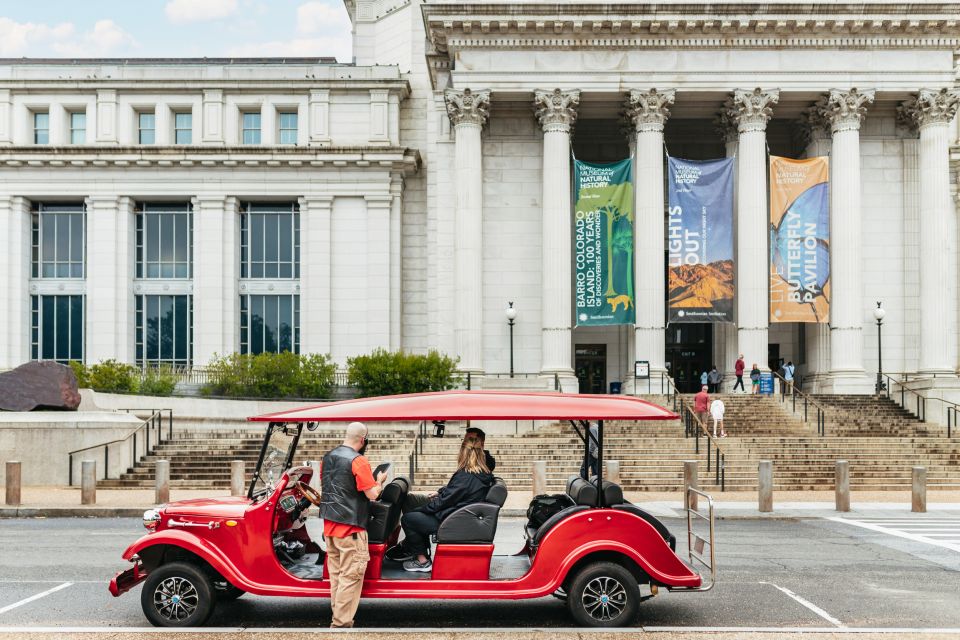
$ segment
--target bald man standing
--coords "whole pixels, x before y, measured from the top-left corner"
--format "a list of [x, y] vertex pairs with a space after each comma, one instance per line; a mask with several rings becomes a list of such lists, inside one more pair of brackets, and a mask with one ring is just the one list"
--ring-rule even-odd
[[382, 472], [374, 480], [369, 462], [364, 456], [368, 441], [368, 429], [363, 423], [355, 422], [348, 425], [343, 443], [323, 457], [321, 472], [321, 495], [320, 515], [324, 522], [324, 534], [327, 550], [326, 562], [331, 586], [332, 628], [352, 628], [360, 599], [364, 575], [369, 558], [366, 524], [368, 520], [369, 501], [379, 497], [386, 474]]

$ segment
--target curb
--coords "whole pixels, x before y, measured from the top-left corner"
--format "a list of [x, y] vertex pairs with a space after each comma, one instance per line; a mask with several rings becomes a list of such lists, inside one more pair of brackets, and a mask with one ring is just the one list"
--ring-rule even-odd
[[21, 518], [61, 518], [72, 517], [113, 518], [133, 517], [141, 518], [145, 509], [129, 507], [82, 507], [0, 507], [0, 519]]

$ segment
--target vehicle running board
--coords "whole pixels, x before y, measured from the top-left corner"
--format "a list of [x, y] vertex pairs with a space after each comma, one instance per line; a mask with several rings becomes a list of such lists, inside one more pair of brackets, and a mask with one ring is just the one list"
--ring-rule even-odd
[[[687, 487], [685, 498], [687, 521], [688, 551], [689, 563], [694, 570], [699, 563], [709, 571], [709, 584], [703, 585], [703, 579], [700, 587], [668, 587], [670, 592], [697, 592], [708, 591], [714, 587], [716, 580], [714, 509], [713, 499], [707, 494], [693, 487]], [[706, 522], [708, 529], [708, 539], [694, 532], [694, 521], [699, 523]], [[706, 501], [707, 511], [706, 515], [699, 509], [703, 506], [698, 498]], [[690, 507], [696, 503], [698, 508]]]

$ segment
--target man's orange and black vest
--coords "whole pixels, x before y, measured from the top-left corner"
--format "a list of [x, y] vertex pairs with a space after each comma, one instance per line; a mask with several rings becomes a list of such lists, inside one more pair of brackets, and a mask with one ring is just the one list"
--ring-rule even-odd
[[357, 482], [352, 470], [352, 462], [361, 455], [355, 450], [345, 445], [341, 445], [329, 452], [323, 459], [322, 467], [320, 516], [323, 520], [367, 528], [370, 500], [357, 489]]

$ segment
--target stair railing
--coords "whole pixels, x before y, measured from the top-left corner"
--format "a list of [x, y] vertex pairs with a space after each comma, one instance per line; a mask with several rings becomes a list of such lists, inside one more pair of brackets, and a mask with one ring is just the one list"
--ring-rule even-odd
[[725, 491], [725, 454], [717, 439], [713, 437], [710, 431], [688, 403], [676, 392], [674, 386], [674, 411], [680, 415], [684, 425], [685, 437], [693, 437], [695, 453], [700, 455], [700, 437], [706, 438], [707, 468], [708, 474], [712, 470], [715, 475], [715, 485], [721, 486], [721, 492]]
[[[884, 389], [887, 398], [896, 402], [896, 396], [899, 395], [899, 406], [916, 416], [921, 423], [925, 423], [927, 415], [927, 400], [940, 402], [947, 419], [947, 437], [951, 439], [954, 426], [960, 426], [960, 404], [937, 397], [927, 397], [907, 385], [909, 374], [901, 374], [904, 378], [899, 380], [887, 374], [882, 374], [885, 381]], [[908, 398], [910, 403], [916, 407], [914, 411], [908, 405]], [[918, 382], [922, 378], [918, 378], [913, 382]]]
[[131, 463], [128, 468], [134, 468], [139, 458], [138, 441], [143, 443], [143, 455], [148, 455], [151, 448], [151, 433], [155, 434], [153, 444], [158, 445], [164, 441], [163, 434], [163, 419], [165, 415], [169, 417], [168, 439], [172, 438], [173, 431], [172, 422], [172, 410], [168, 409], [149, 410], [139, 409], [118, 409], [129, 413], [134, 411], [151, 412], [149, 417], [144, 419], [142, 423], [122, 438], [82, 448], [68, 452], [68, 486], [73, 486], [74, 470], [74, 458], [79, 454], [103, 448], [103, 479], [110, 479], [110, 450], [130, 444]]
[[826, 436], [826, 420], [827, 414], [826, 410], [822, 405], [807, 394], [799, 390], [796, 384], [792, 385], [782, 376], [776, 372], [771, 372], [775, 379], [779, 379], [781, 386], [781, 393], [779, 394], [781, 404], [787, 404], [788, 400], [787, 395], [787, 389], [790, 389], [789, 396], [789, 400], [792, 405], [792, 411], [796, 416], [798, 413], [798, 399], [801, 406], [803, 414], [803, 422], [808, 423], [811, 409], [816, 412], [817, 432], [819, 436]]

